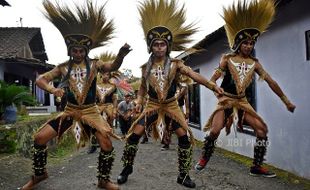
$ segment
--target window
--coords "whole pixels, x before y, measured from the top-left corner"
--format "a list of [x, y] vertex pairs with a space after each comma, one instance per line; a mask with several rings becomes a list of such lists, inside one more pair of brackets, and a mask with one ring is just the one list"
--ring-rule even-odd
[[306, 60], [309, 61], [310, 59], [310, 30], [309, 30], [305, 32], [306, 44]]
[[[189, 122], [190, 126], [199, 129], [201, 129], [200, 120], [200, 91], [199, 84], [195, 83], [197, 84], [190, 85], [188, 89], [189, 89], [188, 96], [189, 94]], [[199, 73], [199, 69], [193, 71]]]

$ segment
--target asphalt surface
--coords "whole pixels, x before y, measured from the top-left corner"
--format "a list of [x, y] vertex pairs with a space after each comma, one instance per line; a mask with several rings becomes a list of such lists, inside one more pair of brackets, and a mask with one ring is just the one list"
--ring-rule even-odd
[[[178, 173], [177, 164], [177, 144], [175, 136], [169, 150], [163, 151], [160, 150], [161, 146], [159, 142], [150, 142], [146, 144], [140, 144], [134, 166], [134, 172], [129, 177], [127, 183], [120, 186], [122, 190], [177, 190], [188, 189], [176, 183], [176, 178]], [[190, 176], [196, 183], [196, 188], [201, 190], [210, 189], [214, 190], [233, 189], [269, 190], [279, 189], [284, 190], [303, 189], [300, 185], [292, 184], [278, 178], [271, 178], [255, 177], [248, 175], [249, 169], [244, 165], [225, 157], [216, 151], [208, 165], [206, 170], [196, 174], [193, 169], [190, 172]], [[48, 164], [47, 167], [49, 175], [48, 179], [40, 183], [36, 188], [38, 190], [86, 190], [99, 189], [95, 186], [97, 182], [96, 173], [98, 151], [92, 154], [86, 154], [87, 148], [83, 148], [56, 164]], [[11, 156], [2, 156], [0, 159], [0, 189], [5, 190], [14, 190], [18, 189], [28, 180], [31, 173], [31, 159], [19, 158]], [[112, 141], [116, 151], [116, 157], [111, 175], [111, 179], [115, 181], [122, 168], [121, 159], [124, 143], [120, 141]], [[194, 147], [193, 164], [197, 161], [200, 153], [200, 148]]]

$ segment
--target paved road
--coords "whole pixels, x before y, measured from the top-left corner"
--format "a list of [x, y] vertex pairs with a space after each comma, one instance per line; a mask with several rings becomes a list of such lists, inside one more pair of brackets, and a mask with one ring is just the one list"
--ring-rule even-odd
[[[121, 190], [178, 190], [187, 189], [176, 183], [177, 169], [177, 162], [176, 141], [174, 140], [170, 150], [164, 151], [160, 150], [161, 145], [157, 142], [151, 142], [147, 144], [140, 144], [134, 167], [134, 172], [129, 178], [127, 183], [121, 186]], [[210, 162], [207, 169], [201, 173], [197, 174], [191, 171], [191, 176], [195, 181], [198, 189], [202, 190], [209, 189], [215, 190], [245, 189], [258, 190], [279, 189], [283, 190], [302, 189], [302, 187], [294, 184], [288, 184], [282, 180], [277, 178], [269, 179], [261, 177], [253, 177], [248, 175], [248, 167], [224, 157], [220, 153], [215, 153]], [[97, 157], [98, 153], [90, 154], [86, 154], [86, 149], [82, 149], [69, 157], [57, 164], [48, 165], [49, 178], [40, 184], [36, 189], [41, 190], [88, 190], [97, 189], [96, 184], [96, 177]], [[9, 190], [17, 189], [26, 181], [31, 172], [31, 161], [27, 159], [22, 162], [15, 161], [9, 157], [3, 157], [0, 161], [0, 189]], [[123, 149], [123, 142], [118, 141], [114, 141], [114, 146], [117, 153], [112, 173], [112, 180], [116, 181], [116, 178], [122, 168], [120, 160]], [[197, 161], [200, 151], [197, 147], [194, 150], [194, 158], [193, 162]]]

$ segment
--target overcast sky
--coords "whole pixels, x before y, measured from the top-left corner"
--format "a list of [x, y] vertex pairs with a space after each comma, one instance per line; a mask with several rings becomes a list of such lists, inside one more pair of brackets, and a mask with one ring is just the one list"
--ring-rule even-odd
[[[132, 70], [134, 75], [140, 77], [141, 73], [139, 66], [146, 62], [149, 56], [144, 38], [143, 32], [139, 23], [139, 17], [137, 7], [142, 0], [109, 0], [106, 5], [106, 13], [108, 18], [114, 20], [116, 29], [115, 38], [111, 40], [109, 45], [95, 49], [90, 52], [90, 57], [94, 57], [102, 52], [107, 51], [117, 53], [119, 48], [126, 42], [131, 45], [133, 50], [125, 59], [121, 68], [128, 68]], [[40, 27], [48, 58], [48, 63], [56, 65], [67, 60], [68, 59], [66, 47], [63, 39], [60, 33], [41, 13], [42, 7], [42, 0], [7, 0], [7, 2], [11, 4], [11, 7], [4, 7], [0, 6], [0, 27], [17, 27], [21, 26], [20, 18], [22, 18], [22, 27]], [[202, 39], [207, 35], [222, 26], [224, 23], [220, 15], [222, 12], [222, 6], [230, 5], [235, 0], [177, 0], [180, 7], [184, 2], [187, 12], [188, 23], [196, 22], [200, 30], [198, 33], [193, 36], [194, 43], [188, 44], [188, 48]], [[85, 0], [63, 0], [64, 3], [76, 2], [82, 4]], [[97, 0], [97, 3], [103, 3], [107, 0]], [[177, 55], [181, 52], [173, 52], [172, 57]]]

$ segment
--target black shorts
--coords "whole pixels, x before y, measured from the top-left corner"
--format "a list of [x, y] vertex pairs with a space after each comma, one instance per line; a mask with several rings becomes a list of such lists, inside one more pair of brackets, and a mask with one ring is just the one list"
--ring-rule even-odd
[[[149, 127], [157, 120], [158, 116], [158, 114], [154, 114], [154, 115], [149, 116], [145, 118], [144, 116], [143, 118], [139, 120], [137, 124], [144, 126]], [[165, 123], [167, 126], [171, 126], [170, 130], [176, 131], [175, 130], [181, 127], [181, 125], [179, 123], [167, 116], [165, 116]]]
[[[59, 126], [60, 120], [60, 118], [56, 118], [47, 123], [58, 133], [58, 136], [60, 136], [71, 126], [73, 122], [72, 118], [68, 118], [63, 120], [60, 127]], [[88, 136], [90, 136], [91, 132], [93, 134], [97, 131], [96, 129], [91, 127], [88, 125], [83, 124], [84, 131], [85, 131]]]

